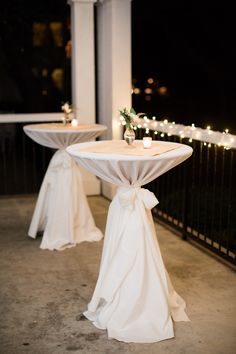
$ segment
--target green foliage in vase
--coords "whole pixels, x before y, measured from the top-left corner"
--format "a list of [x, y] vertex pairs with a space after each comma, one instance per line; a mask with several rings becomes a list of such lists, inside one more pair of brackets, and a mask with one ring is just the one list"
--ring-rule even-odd
[[133, 110], [132, 106], [129, 112], [125, 107], [124, 109], [119, 111], [121, 116], [122, 118], [123, 116], [123, 122], [124, 120], [127, 129], [133, 128], [133, 125], [132, 124], [135, 118], [138, 117], [134, 109]]

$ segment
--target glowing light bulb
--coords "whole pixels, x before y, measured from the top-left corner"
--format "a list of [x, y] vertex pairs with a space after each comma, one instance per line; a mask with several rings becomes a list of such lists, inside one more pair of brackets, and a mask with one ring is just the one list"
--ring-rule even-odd
[[143, 137], [143, 147], [146, 148], [151, 148], [152, 140], [152, 138], [150, 137]]
[[75, 127], [79, 124], [78, 123], [77, 119], [73, 118], [71, 122], [71, 124], [74, 128]]

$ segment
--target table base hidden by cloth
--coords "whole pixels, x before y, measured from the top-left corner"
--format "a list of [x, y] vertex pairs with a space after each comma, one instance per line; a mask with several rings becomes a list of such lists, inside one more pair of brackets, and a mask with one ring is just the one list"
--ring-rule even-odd
[[[187, 159], [192, 153], [192, 148], [183, 144], [178, 145], [160, 141], [151, 143], [155, 151], [160, 146], [160, 151], [167, 151], [158, 155], [148, 156], [139, 149], [141, 155], [135, 156], [120, 150], [126, 143], [122, 141], [108, 141], [112, 154], [103, 150], [104, 142], [93, 142], [73, 145], [67, 148], [70, 155], [91, 172], [108, 182], [115, 184], [118, 188], [109, 208], [100, 268], [98, 279], [92, 298], [84, 314], [96, 327], [107, 330], [109, 337], [125, 342], [148, 343], [156, 342], [174, 337], [173, 321], [189, 321], [185, 311], [185, 302], [174, 290], [163, 262], [154, 226], [151, 210], [158, 202], [154, 194], [140, 187], [149, 183]], [[142, 145], [142, 141], [137, 141], [133, 149], [137, 149]]]
[[84, 191], [82, 178], [77, 164], [68, 154], [65, 150], [58, 150], [53, 156], [43, 180], [30, 226], [28, 234], [30, 237], [35, 238], [38, 231], [43, 231], [43, 238], [40, 247], [41, 249], [58, 250], [62, 250], [66, 248], [72, 247], [81, 242], [86, 241], [99, 241], [103, 236], [101, 232], [95, 225]]
[[177, 321], [189, 321], [185, 311], [185, 301], [175, 292], [163, 262], [150, 209], [155, 206], [158, 202], [154, 194], [147, 190], [139, 187], [119, 187], [117, 193], [110, 206], [108, 216], [99, 276], [93, 296], [84, 315], [97, 327], [108, 331], [108, 336], [124, 342], [151, 343], [174, 337], [172, 320]]

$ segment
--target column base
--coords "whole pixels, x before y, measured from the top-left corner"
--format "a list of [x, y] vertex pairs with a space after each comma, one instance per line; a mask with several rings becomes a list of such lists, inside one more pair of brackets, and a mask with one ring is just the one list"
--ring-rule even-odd
[[102, 181], [101, 184], [101, 194], [105, 197], [110, 200], [112, 200], [115, 195], [117, 190], [117, 186], [105, 181]]
[[101, 193], [101, 180], [94, 175], [85, 170], [80, 164], [79, 167], [81, 174], [82, 177], [84, 190], [86, 195], [89, 196], [96, 195], [100, 195]]

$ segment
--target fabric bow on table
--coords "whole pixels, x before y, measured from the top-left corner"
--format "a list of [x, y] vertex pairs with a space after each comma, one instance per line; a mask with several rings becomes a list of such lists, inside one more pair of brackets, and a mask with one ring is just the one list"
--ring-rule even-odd
[[159, 203], [159, 202], [153, 192], [151, 192], [147, 189], [146, 189], [139, 187], [135, 187], [129, 186], [131, 187], [122, 187], [118, 188], [117, 195], [121, 206], [125, 208], [128, 208], [130, 211], [133, 210], [136, 198], [137, 199], [143, 203], [144, 207], [147, 209], [151, 209]]
[[58, 150], [54, 155], [53, 159], [51, 160], [50, 167], [51, 170], [57, 170], [62, 168], [66, 169], [70, 169], [72, 166], [73, 161], [69, 154], [65, 151], [67, 150]]

